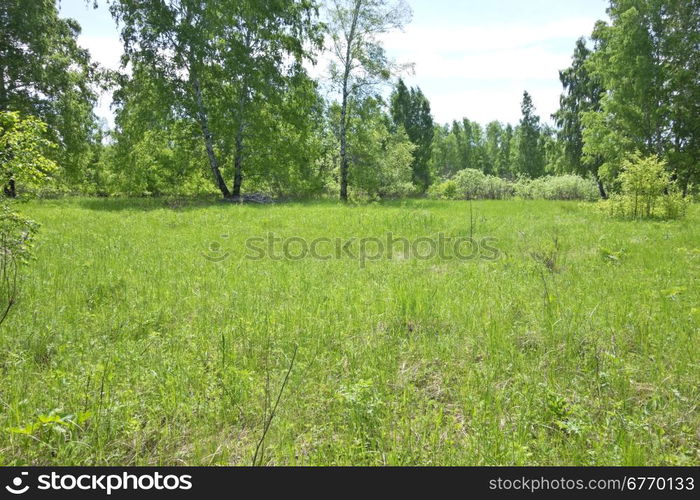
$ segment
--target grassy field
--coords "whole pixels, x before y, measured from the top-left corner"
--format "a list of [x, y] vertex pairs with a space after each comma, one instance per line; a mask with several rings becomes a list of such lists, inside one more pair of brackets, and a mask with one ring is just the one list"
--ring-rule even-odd
[[[0, 330], [0, 464], [124, 465], [151, 464], [251, 464], [257, 448], [257, 464], [468, 464], [607, 465], [699, 464], [700, 209], [694, 205], [685, 220], [671, 222], [610, 220], [585, 203], [539, 201], [451, 202], [414, 201], [352, 206], [324, 202], [245, 206], [199, 201], [69, 199], [27, 203], [20, 210], [41, 223], [36, 259], [25, 271], [21, 299]], [[325, 260], [248, 260], [245, 240], [272, 232], [281, 237], [383, 237], [388, 232], [410, 239], [435, 235], [493, 237], [499, 258], [463, 260], [443, 256], [425, 260], [400, 254], [363, 263], [347, 256]], [[273, 419], [269, 415], [281, 393]]]

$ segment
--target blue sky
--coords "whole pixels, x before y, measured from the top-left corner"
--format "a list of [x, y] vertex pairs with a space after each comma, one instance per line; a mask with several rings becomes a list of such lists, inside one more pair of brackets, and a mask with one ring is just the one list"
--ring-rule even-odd
[[[413, 10], [413, 20], [403, 32], [387, 35], [384, 41], [389, 54], [401, 62], [415, 63], [415, 74], [404, 76], [408, 84], [420, 86], [431, 102], [434, 118], [442, 123], [465, 117], [481, 123], [493, 120], [516, 123], [520, 115], [519, 105], [523, 90], [528, 90], [532, 95], [538, 112], [546, 121], [557, 108], [561, 89], [557, 71], [568, 66], [576, 39], [590, 34], [596, 19], [606, 19], [606, 0], [406, 0]], [[86, 7], [84, 0], [61, 0], [61, 16], [76, 18], [84, 28], [79, 42], [89, 49], [95, 59], [104, 65], [113, 68], [118, 66], [121, 49], [117, 29], [103, 3], [97, 10]], [[103, 96], [98, 113], [109, 120], [110, 96]]]

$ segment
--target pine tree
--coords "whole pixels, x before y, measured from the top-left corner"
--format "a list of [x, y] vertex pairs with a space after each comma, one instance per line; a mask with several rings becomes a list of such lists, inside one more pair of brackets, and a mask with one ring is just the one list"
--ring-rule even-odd
[[412, 182], [423, 192], [428, 188], [430, 181], [429, 163], [432, 153], [432, 144], [435, 131], [429, 102], [419, 88], [408, 89], [400, 78], [391, 98], [391, 116], [395, 127], [403, 127], [409, 139], [414, 145], [412, 168]]
[[603, 184], [598, 174], [598, 170], [602, 163], [602, 157], [598, 155], [584, 156], [583, 126], [582, 119], [584, 113], [600, 111], [600, 101], [603, 90], [600, 80], [590, 73], [587, 63], [591, 55], [591, 50], [587, 48], [585, 38], [580, 38], [576, 43], [571, 66], [567, 70], [560, 71], [559, 75], [564, 91], [560, 98], [560, 108], [553, 116], [559, 129], [557, 135], [563, 146], [566, 170], [581, 175], [592, 174], [598, 183], [600, 194], [605, 199], [606, 194]]
[[535, 114], [535, 110], [531, 96], [525, 90], [521, 106], [522, 117], [519, 123], [518, 132], [518, 149], [516, 155], [516, 167], [519, 172], [533, 178], [544, 175], [544, 156], [540, 147], [540, 137], [541, 133], [540, 118]]

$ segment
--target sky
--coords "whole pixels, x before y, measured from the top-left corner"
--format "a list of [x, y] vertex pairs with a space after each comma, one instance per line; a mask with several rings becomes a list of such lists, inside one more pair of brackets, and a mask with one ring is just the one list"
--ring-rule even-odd
[[[569, 66], [576, 39], [582, 36], [589, 36], [597, 19], [606, 19], [607, 0], [406, 0], [414, 12], [412, 22], [401, 32], [396, 32], [383, 37], [387, 53], [398, 62], [415, 64], [413, 73], [402, 75], [408, 85], [420, 87], [429, 100], [435, 120], [441, 124], [465, 118], [484, 124], [494, 120], [516, 124], [520, 117], [520, 103], [524, 89], [531, 94], [537, 111], [544, 121], [550, 121], [550, 116], [558, 107], [561, 86], [557, 72]], [[104, 66], [117, 70], [122, 50], [118, 30], [103, 2], [97, 10], [87, 6], [85, 0], [60, 0], [61, 17], [71, 17], [79, 21], [83, 30], [78, 42], [90, 51], [93, 58]], [[111, 95], [102, 95], [97, 113], [112, 124]]]

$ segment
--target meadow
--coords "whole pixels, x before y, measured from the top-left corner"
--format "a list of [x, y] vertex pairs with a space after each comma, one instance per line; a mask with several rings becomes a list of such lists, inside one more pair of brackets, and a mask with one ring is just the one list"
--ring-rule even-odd
[[[700, 209], [694, 205], [685, 219], [665, 222], [616, 220], [598, 212], [591, 203], [519, 200], [474, 202], [414, 200], [352, 205], [324, 201], [246, 205], [197, 200], [67, 198], [26, 202], [20, 210], [41, 224], [34, 260], [23, 271], [21, 297], [0, 330], [0, 465], [209, 465], [214, 464], [319, 465], [700, 465], [699, 367], [700, 297]], [[246, 259], [246, 239], [270, 234], [307, 239], [398, 236], [412, 240], [442, 234], [495, 238], [496, 259], [414, 258], [399, 254], [362, 263], [353, 258]]]

